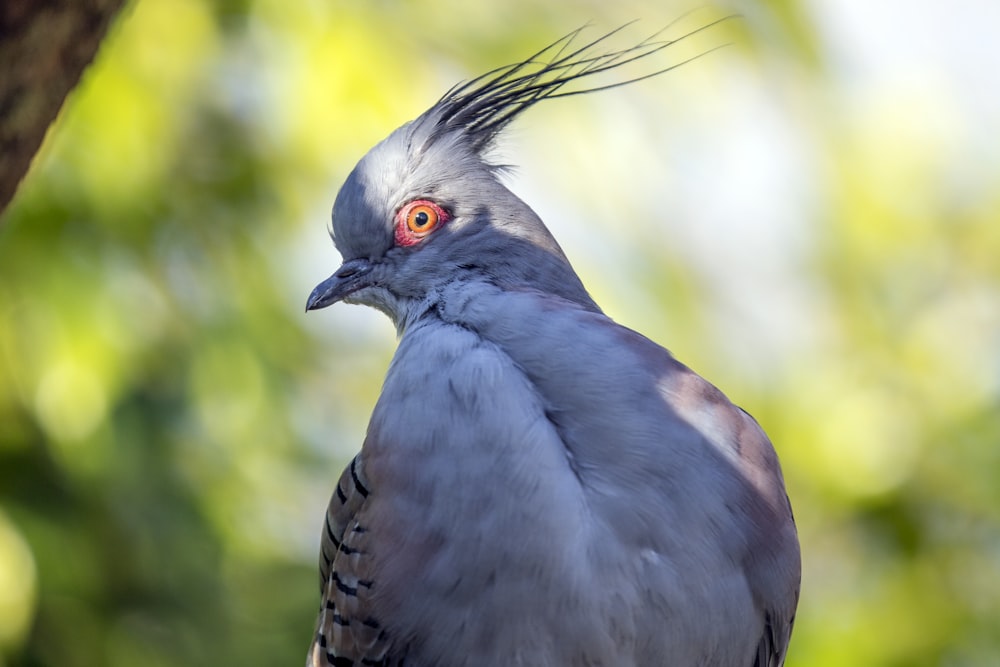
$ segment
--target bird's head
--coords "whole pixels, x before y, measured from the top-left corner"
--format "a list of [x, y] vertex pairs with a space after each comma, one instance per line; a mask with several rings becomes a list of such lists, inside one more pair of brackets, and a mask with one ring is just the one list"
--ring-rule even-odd
[[321, 308], [340, 300], [373, 306], [387, 313], [400, 327], [432, 303], [435, 289], [457, 280], [484, 280], [507, 285], [531, 285], [583, 301], [590, 300], [555, 240], [532, 210], [502, 184], [495, 168], [484, 159], [465, 131], [438, 128], [429, 112], [391, 134], [364, 156], [347, 178], [335, 201], [332, 220], [332, 237], [345, 263], [310, 295], [307, 309]]
[[332, 213], [332, 237], [345, 262], [333, 275], [315, 288], [307, 303], [307, 310], [322, 308], [341, 300], [375, 307], [389, 314], [399, 328], [432, 305], [437, 290], [455, 281], [480, 280], [510, 289], [535, 289], [571, 300], [586, 308], [597, 309], [554, 238], [534, 212], [500, 182], [502, 168], [490, 162], [487, 155], [497, 136], [510, 121], [539, 101], [613, 87], [658, 74], [677, 65], [623, 81], [580, 89], [566, 89], [569, 83], [604, 72], [658, 52], [676, 41], [656, 41], [652, 37], [626, 49], [594, 54], [595, 48], [618, 30], [578, 48], [571, 48], [579, 29], [518, 64], [508, 65], [453, 88], [420, 117], [396, 130], [361, 159], [338, 193]]

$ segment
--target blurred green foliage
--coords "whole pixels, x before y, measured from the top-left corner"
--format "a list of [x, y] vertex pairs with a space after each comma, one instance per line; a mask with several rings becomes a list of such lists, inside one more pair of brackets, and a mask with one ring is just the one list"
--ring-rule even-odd
[[[122, 16], [52, 131], [0, 229], [0, 665], [298, 665], [310, 638], [318, 599], [315, 564], [321, 515], [342, 465], [359, 445], [393, 346], [391, 326], [378, 315], [344, 307], [304, 316], [304, 296], [338, 264], [323, 227], [337, 186], [363, 151], [434, 101], [451, 83], [521, 57], [589, 20], [602, 30], [641, 16], [640, 32], [682, 13], [655, 3], [440, 3], [139, 0]], [[898, 39], [931, 34], [976, 73], [989, 70], [990, 48], [974, 53], [924, 6], [853, 18], [835, 3], [783, 1], [741, 7], [747, 16], [715, 29], [701, 48], [732, 40], [736, 46], [640, 86], [549, 105], [520, 121], [501, 157], [524, 166], [512, 184], [549, 221], [596, 296], [616, 318], [670, 347], [757, 416], [779, 448], [802, 537], [806, 572], [789, 665], [995, 665], [1000, 659], [1000, 148], [986, 140], [1000, 127], [997, 98], [974, 93], [939, 50], [909, 64], [885, 55], [914, 53]], [[673, 29], [674, 35], [726, 12], [704, 6]], [[878, 38], [852, 40], [867, 21]], [[975, 21], [986, 2], [959, 9]]]

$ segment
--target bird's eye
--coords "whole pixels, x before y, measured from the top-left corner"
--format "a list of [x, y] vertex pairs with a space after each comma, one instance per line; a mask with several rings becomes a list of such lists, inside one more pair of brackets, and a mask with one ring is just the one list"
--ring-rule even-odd
[[395, 236], [397, 244], [403, 246], [409, 246], [414, 245], [449, 219], [448, 214], [437, 204], [428, 200], [415, 200], [403, 207], [397, 214]]
[[439, 219], [438, 213], [434, 208], [427, 204], [416, 204], [409, 208], [406, 215], [406, 223], [410, 231], [418, 234], [429, 232], [437, 226]]

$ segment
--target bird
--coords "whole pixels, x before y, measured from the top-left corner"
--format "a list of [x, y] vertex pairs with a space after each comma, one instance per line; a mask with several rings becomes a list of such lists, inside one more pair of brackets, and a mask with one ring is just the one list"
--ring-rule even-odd
[[323, 523], [320, 550], [320, 609], [306, 667], [366, 665], [420, 667], [566, 666], [779, 667], [785, 660], [798, 602], [801, 564], [797, 533], [777, 454], [758, 422], [659, 344], [613, 320], [595, 303], [545, 223], [505, 184], [505, 168], [491, 157], [504, 127], [538, 102], [612, 88], [662, 73], [671, 67], [600, 86], [591, 78], [658, 53], [677, 41], [652, 37], [614, 49], [608, 40], [623, 28], [583, 40], [580, 28], [521, 61], [453, 86], [430, 108], [374, 146], [348, 174], [334, 201], [330, 234], [343, 262], [307, 299], [307, 312], [341, 302], [372, 307], [389, 315], [399, 337], [361, 447], [337, 481]]

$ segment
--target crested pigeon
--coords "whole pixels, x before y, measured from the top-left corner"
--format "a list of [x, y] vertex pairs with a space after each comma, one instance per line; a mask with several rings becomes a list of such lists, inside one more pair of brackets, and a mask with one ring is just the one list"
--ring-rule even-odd
[[415, 667], [569, 666], [778, 667], [784, 662], [799, 594], [800, 559], [797, 535], [776, 452], [755, 420], [659, 345], [608, 318], [592, 300], [556, 241], [536, 214], [504, 185], [487, 152], [506, 125], [538, 101], [611, 87], [567, 89], [568, 84], [653, 54], [671, 43], [647, 39], [630, 48], [594, 53], [609, 35], [577, 48], [577, 30], [531, 57], [454, 87], [426, 112], [396, 130], [361, 158], [334, 201], [331, 234], [344, 262], [309, 295], [307, 311], [342, 301], [379, 308], [393, 320], [400, 339], [360, 450], [339, 479], [325, 516], [320, 555], [321, 607], [307, 666], [396, 665]]

